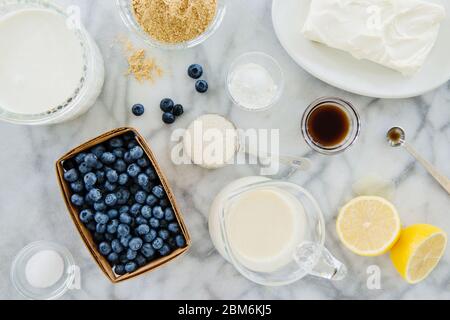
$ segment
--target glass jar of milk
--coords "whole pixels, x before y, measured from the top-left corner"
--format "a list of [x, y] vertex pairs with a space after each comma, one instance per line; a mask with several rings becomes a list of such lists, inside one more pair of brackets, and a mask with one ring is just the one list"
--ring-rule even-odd
[[38, 0], [9, 0], [0, 2], [0, 119], [8, 122], [31, 125], [40, 125], [58, 123], [76, 118], [85, 112], [94, 104], [102, 89], [104, 78], [104, 63], [100, 52], [94, 41], [79, 21], [79, 17], [73, 16], [50, 1]]
[[309, 274], [332, 280], [340, 280], [346, 276], [346, 267], [331, 255], [329, 251], [324, 247], [325, 237], [325, 227], [323, 215], [317, 203], [309, 192], [297, 185], [289, 182], [272, 180], [262, 177], [248, 177], [234, 181], [222, 190], [215, 199], [211, 207], [209, 219], [209, 229], [212, 240], [216, 248], [223, 257], [235, 266], [240, 273], [252, 281], [264, 285], [273, 286], [289, 284], [298, 280]]

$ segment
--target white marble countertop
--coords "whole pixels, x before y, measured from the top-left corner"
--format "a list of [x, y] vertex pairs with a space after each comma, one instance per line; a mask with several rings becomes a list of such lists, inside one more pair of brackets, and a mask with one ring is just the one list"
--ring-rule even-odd
[[[345, 201], [353, 196], [357, 185], [374, 177], [396, 187], [391, 195], [405, 225], [416, 223], [430, 223], [450, 232], [450, 198], [425, 171], [403, 150], [389, 148], [384, 139], [385, 132], [391, 125], [401, 125], [407, 130], [409, 141], [448, 176], [450, 176], [450, 82], [424, 96], [403, 100], [381, 100], [353, 95], [334, 88], [314, 78], [297, 66], [283, 50], [273, 32], [270, 13], [271, 0], [229, 1], [229, 11], [219, 31], [202, 45], [186, 51], [166, 52], [148, 48], [147, 52], [156, 57], [166, 72], [165, 76], [154, 85], [140, 84], [125, 77], [126, 63], [121, 53], [113, 44], [118, 34], [129, 36], [139, 48], [146, 46], [132, 37], [122, 23], [114, 1], [92, 0], [60, 0], [63, 4], [71, 3], [80, 6], [83, 21], [99, 45], [106, 61], [106, 83], [98, 102], [87, 114], [72, 122], [46, 127], [27, 127], [0, 123], [0, 298], [20, 298], [9, 280], [11, 262], [16, 253], [28, 243], [39, 240], [53, 240], [67, 246], [81, 268], [82, 288], [66, 293], [65, 299], [360, 299], [450, 299], [450, 256], [449, 252], [427, 280], [415, 286], [407, 285], [397, 274], [388, 257], [367, 258], [356, 256], [341, 246], [336, 236], [335, 221], [338, 209]], [[274, 288], [261, 287], [246, 280], [215, 251], [208, 234], [207, 217], [209, 206], [216, 193], [233, 179], [257, 173], [258, 168], [253, 166], [227, 167], [213, 172], [190, 166], [174, 166], [170, 160], [169, 136], [174, 128], [185, 127], [197, 116], [204, 113], [218, 113], [226, 115], [242, 128], [280, 128], [282, 151], [310, 157], [314, 166], [311, 172], [297, 173], [292, 179], [311, 191], [319, 201], [327, 222], [327, 245], [334, 255], [346, 263], [349, 269], [349, 276], [341, 282], [332, 282], [312, 277], [308, 277], [290, 286]], [[56, 181], [54, 163], [57, 158], [75, 146], [108, 130], [120, 126], [132, 126], [138, 128], [151, 145], [174, 190], [193, 239], [193, 249], [164, 268], [118, 285], [111, 284], [96, 265], [71, 222]], [[278, 59], [286, 74], [287, 85], [283, 98], [270, 112], [248, 113], [233, 107], [226, 95], [223, 78], [228, 64], [237, 55], [250, 50], [265, 51]], [[333, 157], [321, 156], [310, 151], [301, 137], [299, 127], [301, 114], [310, 101], [325, 95], [337, 95], [352, 101], [361, 112], [363, 124], [362, 134], [357, 144], [344, 154]], [[158, 104], [163, 97], [172, 97], [186, 106], [186, 114], [171, 127], [162, 124]], [[184, 75], [190, 63], [204, 64], [211, 89], [207, 95], [194, 94], [193, 83]], [[377, 264], [381, 269], [381, 290], [367, 290], [367, 267]], [[131, 105], [139, 102], [146, 106], [146, 115], [138, 119], [130, 114]]]

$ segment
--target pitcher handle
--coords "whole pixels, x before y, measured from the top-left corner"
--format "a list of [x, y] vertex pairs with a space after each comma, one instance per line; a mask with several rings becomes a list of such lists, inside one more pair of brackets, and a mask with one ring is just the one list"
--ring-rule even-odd
[[326, 248], [314, 243], [306, 242], [298, 246], [294, 258], [298, 265], [307, 273], [311, 275], [331, 280], [341, 280], [345, 278], [347, 274], [347, 269], [345, 265], [334, 257]]

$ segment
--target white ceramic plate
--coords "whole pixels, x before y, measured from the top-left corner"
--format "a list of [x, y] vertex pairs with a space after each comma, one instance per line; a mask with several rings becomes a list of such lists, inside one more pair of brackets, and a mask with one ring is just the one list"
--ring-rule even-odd
[[437, 42], [422, 69], [412, 77], [406, 77], [399, 73], [366, 60], [357, 60], [347, 53], [310, 41], [303, 37], [301, 31], [308, 12], [311, 0], [273, 0], [272, 17], [275, 31], [282, 45], [291, 57], [304, 69], [321, 80], [341, 89], [361, 95], [379, 98], [404, 98], [421, 95], [440, 86], [450, 79], [450, 1], [440, 0], [429, 0], [433, 2], [442, 4], [446, 7], [448, 16], [442, 25]]

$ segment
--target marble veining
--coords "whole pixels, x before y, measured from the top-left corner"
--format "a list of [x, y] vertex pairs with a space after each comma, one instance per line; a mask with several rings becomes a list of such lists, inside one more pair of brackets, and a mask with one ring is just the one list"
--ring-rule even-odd
[[[126, 62], [114, 39], [119, 35], [130, 37], [138, 48], [146, 46], [131, 35], [122, 23], [114, 1], [90, 0], [59, 0], [62, 5], [72, 4], [80, 7], [83, 22], [99, 45], [106, 61], [106, 80], [103, 92], [96, 104], [88, 113], [75, 121], [47, 127], [26, 127], [0, 123], [0, 298], [11, 299], [20, 298], [9, 280], [10, 265], [15, 254], [28, 243], [39, 240], [53, 240], [67, 246], [74, 256], [82, 271], [82, 289], [70, 291], [63, 299], [364, 299], [450, 299], [450, 255], [448, 251], [439, 265], [427, 280], [415, 286], [407, 285], [397, 274], [388, 257], [367, 258], [355, 256], [340, 245], [334, 228], [338, 208], [356, 192], [358, 183], [374, 177], [385, 184], [394, 186], [390, 196], [398, 208], [404, 224], [423, 223], [435, 224], [450, 233], [450, 198], [426, 172], [403, 150], [389, 148], [384, 139], [385, 131], [393, 125], [401, 125], [406, 129], [409, 141], [445, 174], [450, 177], [450, 82], [434, 91], [417, 98], [398, 100], [382, 100], [353, 95], [332, 87], [314, 78], [295, 64], [280, 46], [272, 28], [270, 11], [271, 0], [228, 1], [228, 13], [219, 31], [202, 45], [185, 51], [169, 52], [148, 48], [147, 52], [158, 59], [166, 75], [153, 85], [140, 84], [124, 76]], [[233, 179], [258, 173], [256, 166], [227, 167], [216, 171], [208, 171], [194, 166], [174, 166], [170, 160], [170, 135], [173, 129], [186, 127], [195, 117], [206, 112], [226, 115], [241, 128], [280, 128], [282, 152], [310, 157], [314, 165], [311, 171], [294, 174], [290, 179], [310, 190], [319, 201], [327, 222], [327, 246], [333, 254], [347, 264], [349, 271], [347, 279], [337, 282], [308, 277], [290, 286], [274, 288], [261, 287], [246, 280], [215, 251], [209, 237], [207, 222], [209, 205], [218, 191]], [[124, 125], [138, 128], [150, 143], [173, 188], [193, 239], [192, 250], [162, 269], [114, 286], [102, 273], [88, 253], [70, 220], [58, 188], [54, 167], [55, 160], [68, 150], [109, 129]], [[224, 88], [224, 78], [228, 64], [239, 54], [252, 50], [264, 51], [276, 57], [284, 69], [287, 83], [284, 95], [278, 105], [266, 113], [249, 113], [232, 106]], [[300, 136], [300, 116], [310, 101], [325, 95], [336, 95], [352, 101], [361, 113], [363, 125], [360, 141], [346, 153], [330, 158], [310, 151]], [[171, 127], [162, 124], [158, 102], [167, 95], [186, 106], [186, 114]], [[211, 90], [207, 95], [194, 94], [194, 83], [185, 76], [187, 66], [194, 62], [204, 65]], [[367, 290], [367, 266], [378, 265], [381, 269], [381, 290]], [[138, 118], [131, 115], [130, 106], [138, 101], [147, 107], [145, 116]]]

